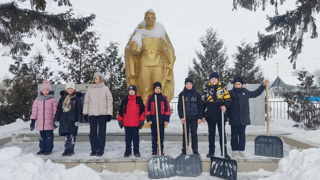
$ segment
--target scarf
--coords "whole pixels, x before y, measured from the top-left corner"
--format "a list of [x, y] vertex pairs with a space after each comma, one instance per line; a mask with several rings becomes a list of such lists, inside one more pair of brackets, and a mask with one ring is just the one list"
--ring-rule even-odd
[[70, 102], [72, 98], [76, 96], [75, 94], [71, 95], [67, 95], [63, 102], [62, 109], [63, 107], [63, 112], [69, 112], [71, 108], [71, 103]]
[[50, 100], [48, 99], [54, 98], [54, 95], [50, 94], [46, 95], [41, 95], [36, 98], [37, 99], [41, 101]]

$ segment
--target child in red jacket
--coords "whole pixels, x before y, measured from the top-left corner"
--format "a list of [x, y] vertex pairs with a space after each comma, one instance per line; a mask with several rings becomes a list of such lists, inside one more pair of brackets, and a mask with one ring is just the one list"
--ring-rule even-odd
[[137, 95], [137, 89], [135, 85], [130, 85], [128, 89], [129, 93], [127, 97], [123, 99], [119, 109], [119, 113], [118, 118], [119, 127], [121, 128], [125, 127], [125, 133], [126, 149], [124, 155], [124, 157], [129, 157], [131, 154], [131, 142], [133, 141], [134, 152], [134, 156], [136, 157], [140, 157], [139, 146], [139, 129], [141, 129], [144, 124], [145, 118], [144, 110], [145, 106], [144, 107], [143, 101], [139, 95]]

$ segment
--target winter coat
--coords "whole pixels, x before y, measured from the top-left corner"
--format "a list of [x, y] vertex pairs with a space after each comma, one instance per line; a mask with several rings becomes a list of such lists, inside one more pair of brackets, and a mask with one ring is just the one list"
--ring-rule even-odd
[[33, 103], [32, 109], [32, 113], [30, 119], [35, 119], [36, 121], [36, 130], [40, 131], [49, 130], [54, 130], [54, 117], [56, 113], [57, 107], [58, 102], [57, 101], [54, 97], [53, 95], [48, 95], [46, 96], [39, 96]]
[[60, 98], [56, 114], [54, 120], [60, 122], [59, 129], [59, 135], [62, 136], [68, 135], [72, 135], [76, 136], [78, 131], [78, 127], [74, 125], [76, 121], [81, 122], [82, 118], [82, 105], [81, 100], [80, 98], [84, 95], [80, 92], [75, 92], [76, 96], [70, 99], [71, 109], [67, 112], [63, 112], [63, 103], [65, 99], [64, 97], [65, 91], [61, 91], [60, 94], [62, 97]]
[[250, 91], [245, 88], [233, 88], [230, 92], [231, 97], [232, 99], [231, 106], [228, 108], [229, 124], [233, 126], [247, 125], [251, 125], [250, 119], [250, 115], [249, 98], [254, 98], [260, 95], [261, 95], [265, 88], [265, 86], [261, 85], [258, 89], [254, 91]]
[[210, 83], [205, 84], [204, 89], [203, 96], [202, 94], [203, 109], [204, 111], [203, 116], [206, 117], [206, 120], [217, 121], [221, 121], [222, 117], [221, 116], [222, 112], [221, 111], [221, 106], [226, 106], [224, 107], [229, 108], [231, 104], [231, 100], [230, 95], [226, 88], [222, 85], [220, 81], [219, 81], [217, 85], [213, 85], [209, 82]]
[[189, 90], [185, 88], [184, 89], [179, 95], [178, 104], [178, 112], [180, 119], [183, 118], [184, 118], [183, 109], [183, 103], [182, 96], [184, 96], [185, 100], [185, 112], [188, 120], [189, 119], [202, 119], [203, 115], [203, 106], [200, 93], [193, 87]]
[[141, 98], [141, 96], [137, 95], [132, 95], [134, 96], [128, 95], [127, 97], [122, 100], [119, 110], [118, 119], [118, 121], [123, 121], [123, 126], [126, 127], [139, 127], [139, 122], [145, 120], [145, 115], [144, 110], [145, 112], [145, 107]]
[[161, 93], [157, 94], [153, 93], [155, 94], [150, 95], [147, 100], [145, 109], [145, 113], [147, 120], [147, 122], [152, 121], [153, 124], [155, 124], [157, 120], [156, 119], [155, 100], [155, 95], [157, 95], [158, 109], [159, 123], [163, 124], [165, 122], [169, 122], [171, 113], [169, 101], [168, 101], [167, 97], [162, 95]]
[[107, 115], [112, 115], [113, 113], [113, 100], [112, 95], [109, 89], [104, 83], [99, 83], [101, 84], [92, 84], [87, 91], [85, 97], [84, 101], [83, 114], [86, 115], [92, 116]]

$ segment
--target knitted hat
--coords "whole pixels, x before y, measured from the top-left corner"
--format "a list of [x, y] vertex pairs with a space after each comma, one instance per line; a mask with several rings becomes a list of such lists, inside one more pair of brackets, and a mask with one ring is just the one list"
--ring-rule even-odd
[[134, 85], [130, 85], [128, 89], [128, 91], [133, 90], [135, 91], [135, 94], [137, 94], [137, 87]]
[[94, 78], [97, 78], [95, 77], [100, 76], [103, 80], [104, 75], [103, 74], [99, 72], [95, 72], [94, 75], [93, 79]]
[[211, 78], [217, 78], [219, 81], [219, 77], [218, 73], [214, 72], [212, 72], [209, 77], [209, 81]]
[[233, 84], [235, 84], [236, 82], [240, 82], [243, 86], [244, 83], [242, 78], [241, 77], [238, 77], [234, 78], [234, 80]]
[[188, 78], [185, 79], [185, 84], [189, 82], [193, 84], [194, 84], [193, 79], [188, 77]]
[[153, 90], [154, 92], [155, 88], [159, 86], [161, 89], [162, 91], [162, 86], [160, 82], [155, 82], [153, 85]]
[[76, 88], [75, 83], [73, 82], [67, 82], [65, 87], [66, 91], [68, 88], [71, 88], [75, 90]]
[[51, 85], [49, 81], [47, 80], [46, 80], [42, 83], [41, 88], [41, 90], [45, 90], [46, 89], [50, 91], [51, 91]]

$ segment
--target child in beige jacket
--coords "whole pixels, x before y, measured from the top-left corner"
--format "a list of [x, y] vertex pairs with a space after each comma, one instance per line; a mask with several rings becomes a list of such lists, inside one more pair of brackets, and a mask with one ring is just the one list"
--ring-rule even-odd
[[85, 96], [83, 112], [85, 120], [89, 120], [90, 128], [90, 135], [89, 135], [91, 147], [91, 152], [90, 156], [102, 156], [104, 153], [106, 134], [106, 128], [107, 122], [111, 121], [113, 110], [113, 100], [112, 95], [108, 87], [104, 84], [103, 79], [103, 74], [99, 72], [94, 73], [94, 78], [92, 84], [89, 88]]

